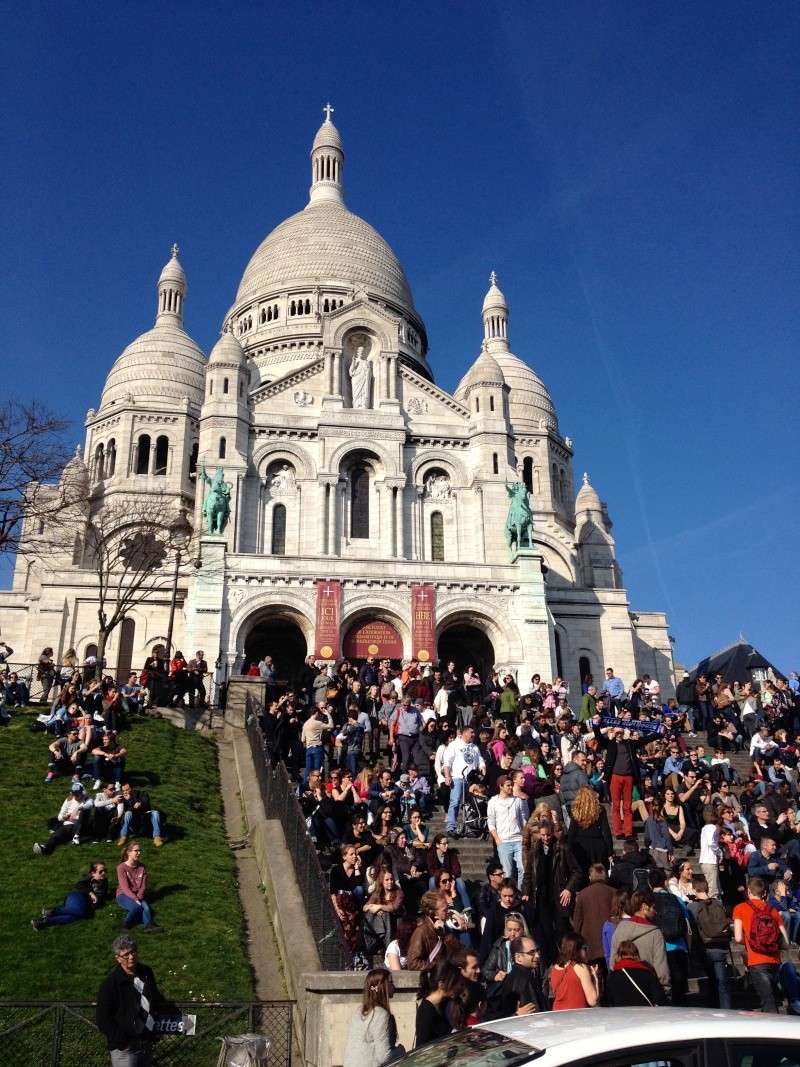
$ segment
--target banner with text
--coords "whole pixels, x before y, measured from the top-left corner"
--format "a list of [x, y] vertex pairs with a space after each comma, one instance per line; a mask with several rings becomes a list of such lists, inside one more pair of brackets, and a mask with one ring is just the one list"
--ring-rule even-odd
[[387, 622], [377, 619], [368, 619], [351, 627], [343, 641], [343, 653], [346, 658], [359, 660], [374, 657], [380, 659], [401, 659], [403, 655], [402, 639], [394, 626]]
[[340, 582], [336, 580], [317, 580], [316, 585], [316, 594], [315, 657], [327, 660], [334, 660], [340, 658], [340, 629], [342, 590]]
[[412, 656], [423, 663], [432, 662], [437, 659], [436, 644], [436, 631], [435, 608], [436, 596], [435, 587], [430, 585], [412, 584], [411, 589], [412, 635]]

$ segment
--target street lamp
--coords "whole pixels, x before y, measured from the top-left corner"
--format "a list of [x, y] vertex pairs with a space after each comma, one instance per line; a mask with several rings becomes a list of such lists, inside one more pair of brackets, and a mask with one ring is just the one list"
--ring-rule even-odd
[[172, 641], [177, 595], [177, 589], [182, 553], [190, 542], [193, 533], [192, 528], [187, 518], [185, 509], [181, 508], [178, 514], [168, 527], [169, 542], [170, 546], [175, 553], [175, 565], [168, 627], [166, 639], [166, 652], [167, 660], [171, 659]]

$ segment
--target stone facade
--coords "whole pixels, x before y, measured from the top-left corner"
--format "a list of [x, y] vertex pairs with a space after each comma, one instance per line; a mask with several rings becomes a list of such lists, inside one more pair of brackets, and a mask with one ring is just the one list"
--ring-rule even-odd
[[[311, 148], [312, 181], [308, 206], [269, 233], [249, 263], [208, 362], [182, 326], [187, 283], [175, 249], [159, 280], [156, 324], [125, 350], [111, 369], [98, 409], [87, 413], [84, 461], [78, 456], [64, 476], [86, 480], [86, 516], [125, 496], [156, 494], [187, 510], [201, 531], [205, 479], [220, 466], [231, 489], [231, 517], [222, 535], [201, 535], [195, 558], [180, 580], [175, 642], [188, 654], [201, 646], [224, 673], [270, 650], [288, 674], [315, 648], [317, 579], [339, 582], [341, 638], [355, 625], [374, 619], [390, 625], [405, 658], [414, 655], [411, 588], [422, 583], [435, 589], [435, 621], [440, 655], [510, 669], [525, 686], [534, 671], [548, 679], [560, 672], [578, 693], [582, 673], [601, 679], [607, 663], [627, 682], [643, 670], [658, 676], [667, 694], [673, 690], [673, 666], [665, 615], [630, 612], [606, 508], [584, 474], [581, 490], [574, 497], [571, 440], [561, 434], [554, 405], [542, 381], [510, 348], [507, 303], [493, 273], [483, 306], [480, 351], [452, 396], [435, 384], [428, 359], [428, 338], [402, 267], [383, 238], [344, 206], [342, 140], [328, 115]], [[35, 659], [44, 645], [80, 652], [95, 639], [91, 579], [77, 553], [32, 567], [20, 556], [11, 593], [0, 594], [1, 632], [23, 658]], [[126, 637], [116, 632], [107, 659], [131, 657], [135, 667], [166, 633], [170, 599], [166, 593], [132, 614]], [[534, 546], [510, 557], [506, 543], [507, 483], [525, 481], [534, 518]]]

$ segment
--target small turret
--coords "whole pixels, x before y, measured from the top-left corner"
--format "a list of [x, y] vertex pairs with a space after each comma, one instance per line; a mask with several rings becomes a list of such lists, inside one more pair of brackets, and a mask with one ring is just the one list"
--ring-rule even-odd
[[178, 259], [178, 244], [173, 244], [170, 259], [162, 270], [158, 283], [158, 304], [156, 320], [156, 325], [165, 324], [176, 324], [182, 327], [183, 323], [183, 306], [188, 287], [185, 273]]
[[328, 201], [343, 203], [343, 184], [342, 179], [344, 155], [340, 134], [330, 118], [334, 108], [328, 103], [323, 109], [326, 116], [315, 137], [311, 151], [312, 183], [310, 190], [309, 206]]

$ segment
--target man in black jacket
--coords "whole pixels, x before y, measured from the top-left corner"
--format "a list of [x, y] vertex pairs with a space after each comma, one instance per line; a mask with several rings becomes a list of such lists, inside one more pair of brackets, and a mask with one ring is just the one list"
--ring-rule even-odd
[[489, 1020], [504, 1018], [511, 1015], [524, 1015], [547, 1010], [547, 1003], [543, 993], [539, 961], [539, 955], [535, 942], [529, 937], [515, 938], [511, 943], [512, 967], [507, 976], [490, 991], [485, 1018]]
[[153, 1044], [157, 1037], [157, 1017], [178, 1014], [176, 1006], [167, 1002], [158, 989], [153, 972], [150, 968], [139, 962], [137, 943], [129, 936], [120, 936], [111, 944], [118, 964], [101, 986], [97, 994], [96, 1021], [99, 1030], [106, 1036], [112, 1067], [149, 1067], [152, 1061]]
[[522, 886], [523, 900], [526, 901], [530, 924], [536, 936], [544, 963], [548, 966], [554, 961], [561, 938], [570, 928], [569, 918], [576, 893], [581, 886], [582, 873], [576, 859], [564, 840], [556, 840], [552, 823], [541, 821], [538, 840], [529, 851]]

